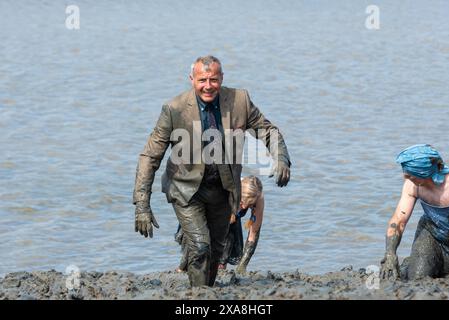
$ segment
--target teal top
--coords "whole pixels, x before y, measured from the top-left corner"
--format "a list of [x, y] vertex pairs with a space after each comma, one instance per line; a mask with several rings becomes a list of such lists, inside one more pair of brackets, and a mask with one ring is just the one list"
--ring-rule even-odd
[[421, 200], [420, 200], [424, 213], [423, 218], [428, 222], [426, 225], [428, 230], [433, 236], [439, 242], [444, 245], [445, 250], [449, 252], [449, 207], [440, 207], [431, 205]]

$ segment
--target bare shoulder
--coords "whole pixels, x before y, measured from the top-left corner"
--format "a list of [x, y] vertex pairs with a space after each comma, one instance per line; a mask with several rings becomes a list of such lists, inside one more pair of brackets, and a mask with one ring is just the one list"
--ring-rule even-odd
[[402, 192], [402, 196], [407, 196], [412, 197], [416, 199], [418, 198], [418, 188], [413, 182], [408, 179], [405, 179], [403, 186]]

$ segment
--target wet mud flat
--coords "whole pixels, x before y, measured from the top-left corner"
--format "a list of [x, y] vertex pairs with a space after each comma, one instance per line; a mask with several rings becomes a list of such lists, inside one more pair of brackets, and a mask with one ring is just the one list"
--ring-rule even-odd
[[445, 300], [449, 299], [449, 277], [436, 279], [427, 278], [414, 281], [382, 281], [378, 284], [375, 274], [368, 274], [365, 269], [354, 270], [349, 266], [339, 271], [318, 275], [310, 275], [297, 271], [282, 273], [276, 273], [268, 271], [250, 271], [245, 276], [236, 275], [233, 270], [220, 270], [215, 287], [206, 287], [190, 288], [187, 274], [173, 271], [159, 272], [141, 275], [125, 272], [81, 272], [76, 278], [54, 270], [44, 271], [9, 273], [0, 279], [0, 300], [15, 299], [23, 300], [34, 299], [68, 300], [125, 299], [151, 299], [224, 300], [293, 300], [297, 299], [316, 300], [366, 299], [370, 300], [389, 299]]

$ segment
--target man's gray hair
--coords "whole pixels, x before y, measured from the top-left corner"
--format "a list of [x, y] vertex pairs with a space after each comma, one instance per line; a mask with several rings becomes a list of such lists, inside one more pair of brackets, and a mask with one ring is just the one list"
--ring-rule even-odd
[[199, 57], [197, 58], [195, 62], [191, 65], [191, 76], [193, 76], [194, 70], [194, 68], [196, 64], [201, 62], [203, 65], [203, 69], [204, 71], [208, 71], [210, 65], [214, 63], [217, 63], [219, 66], [219, 70], [220, 74], [223, 74], [222, 66], [220, 60], [217, 58], [211, 55], [207, 55], [209, 56]]

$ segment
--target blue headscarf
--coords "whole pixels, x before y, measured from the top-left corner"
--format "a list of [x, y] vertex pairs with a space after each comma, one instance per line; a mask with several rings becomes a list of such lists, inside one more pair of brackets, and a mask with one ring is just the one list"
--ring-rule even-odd
[[[444, 163], [438, 151], [428, 144], [419, 144], [407, 148], [400, 153], [396, 158], [396, 162], [402, 165], [403, 171], [416, 177], [423, 178], [432, 178], [435, 184], [440, 185], [444, 180], [445, 175], [449, 173], [449, 168]], [[440, 160], [444, 167], [439, 171], [438, 165], [438, 161], [431, 161], [434, 159]]]

